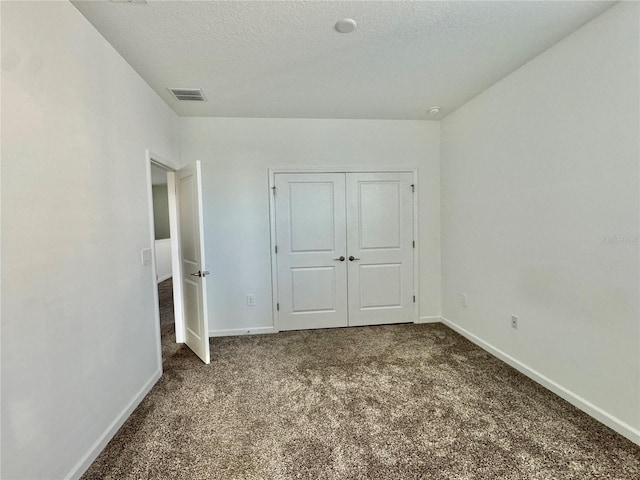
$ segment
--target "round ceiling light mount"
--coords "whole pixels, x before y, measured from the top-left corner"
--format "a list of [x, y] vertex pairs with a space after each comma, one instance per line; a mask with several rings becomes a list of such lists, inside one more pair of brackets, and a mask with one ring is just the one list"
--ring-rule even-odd
[[428, 113], [431, 115], [436, 115], [440, 113], [441, 112], [441, 108], [438, 106], [433, 106], [428, 108]]
[[356, 28], [357, 24], [355, 20], [348, 18], [346, 18], [341, 20], [336, 23], [335, 28], [338, 32], [343, 33], [349, 33], [353, 32]]

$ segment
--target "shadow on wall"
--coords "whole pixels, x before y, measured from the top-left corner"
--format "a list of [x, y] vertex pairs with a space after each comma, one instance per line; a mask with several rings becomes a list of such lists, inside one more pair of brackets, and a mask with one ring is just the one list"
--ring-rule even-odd
[[155, 232], [155, 240], [161, 240], [170, 238], [169, 214], [168, 201], [168, 195], [167, 184], [161, 185], [153, 185], [152, 189], [153, 195], [154, 226]]

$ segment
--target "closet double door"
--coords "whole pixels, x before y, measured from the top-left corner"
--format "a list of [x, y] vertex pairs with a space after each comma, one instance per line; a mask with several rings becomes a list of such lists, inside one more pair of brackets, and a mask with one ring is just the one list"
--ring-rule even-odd
[[413, 322], [414, 292], [413, 190], [411, 173], [372, 173], [312, 173], [275, 175], [275, 204], [278, 323], [279, 330], [293, 330]]

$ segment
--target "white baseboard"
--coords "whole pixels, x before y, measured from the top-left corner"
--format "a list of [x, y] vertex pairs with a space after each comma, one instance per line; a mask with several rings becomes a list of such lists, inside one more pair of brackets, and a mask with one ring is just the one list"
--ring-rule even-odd
[[277, 333], [273, 326], [268, 327], [253, 327], [233, 329], [215, 330], [209, 330], [209, 337], [235, 336], [240, 335], [247, 335], [264, 334]]
[[413, 323], [421, 323], [419, 324], [426, 323], [437, 323], [441, 322], [441, 317], [439, 316], [420, 316], [418, 320]]
[[157, 278], [157, 283], [161, 283], [161, 282], [166, 280], [172, 277], [172, 274], [166, 274]]
[[120, 413], [107, 428], [93, 445], [89, 449], [89, 450], [73, 468], [64, 480], [79, 479], [92, 463], [98, 456], [128, 418], [131, 414], [162, 376], [162, 370], [157, 370], [125, 408]]
[[470, 332], [444, 317], [441, 318], [443, 323], [485, 350], [543, 386], [554, 393], [597, 420], [633, 442], [640, 445], [640, 431], [629, 425], [559, 384], [524, 364], [518, 360], [493, 346]]

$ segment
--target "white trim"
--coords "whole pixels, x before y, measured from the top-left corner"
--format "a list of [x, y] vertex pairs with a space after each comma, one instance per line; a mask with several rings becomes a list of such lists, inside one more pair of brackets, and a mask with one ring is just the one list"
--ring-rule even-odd
[[413, 188], [412, 196], [413, 204], [413, 215], [414, 219], [413, 226], [413, 240], [415, 243], [413, 250], [413, 283], [415, 299], [414, 305], [413, 318], [415, 324], [420, 321], [419, 313], [420, 311], [420, 274], [419, 270], [420, 266], [419, 258], [420, 247], [419, 208], [418, 197], [420, 193], [419, 188], [419, 181], [418, 168], [413, 169], [411, 168]]
[[420, 316], [417, 321], [413, 322], [416, 323], [420, 324], [429, 323], [440, 323], [441, 321], [441, 317], [439, 316]]
[[221, 330], [209, 330], [209, 337], [216, 337], [231, 336], [246, 335], [265, 334], [278, 333], [273, 327], [250, 327], [248, 328], [229, 329]]
[[147, 193], [148, 205], [150, 248], [152, 253], [151, 266], [151, 274], [153, 289], [153, 297], [154, 327], [156, 338], [156, 366], [160, 371], [162, 375], [162, 351], [161, 338], [160, 321], [159, 302], [157, 282], [156, 255], [155, 246], [155, 235], [153, 197], [152, 172], [151, 172], [153, 159], [151, 150], [146, 150], [145, 159], [146, 163], [147, 183]]
[[355, 167], [343, 166], [319, 166], [315, 167], [299, 166], [290, 166], [288, 167], [272, 167], [268, 169], [270, 178], [277, 173], [292, 173], [296, 174], [305, 173], [385, 173], [389, 172], [398, 173], [404, 172], [409, 173], [413, 173], [417, 172], [417, 168], [413, 166], [406, 166], [386, 167], [374, 166], [370, 167], [362, 166]]
[[89, 467], [119, 430], [131, 414], [151, 390], [156, 383], [162, 376], [162, 370], [158, 369], [137, 394], [111, 423], [83, 457], [72, 469], [65, 479], [71, 480], [79, 479], [82, 475]]
[[268, 184], [269, 206], [270, 236], [270, 241], [271, 279], [272, 301], [272, 327], [275, 331], [279, 331], [278, 312], [277, 308], [278, 298], [277, 259], [274, 250], [276, 243], [276, 223], [275, 200], [274, 192], [275, 184], [275, 174], [277, 170], [268, 169]]
[[518, 360], [483, 340], [477, 336], [444, 317], [440, 317], [443, 323], [499, 359], [503, 361], [528, 377], [554, 393], [597, 420], [633, 442], [640, 445], [640, 430], [636, 429], [559, 384], [526, 365]]
[[[158, 283], [160, 283], [170, 278], [172, 278], [172, 274], [167, 274], [161, 277], [158, 277], [157, 282]], [[181, 342], [176, 342], [179, 343]]]
[[275, 185], [275, 175], [286, 173], [380, 173], [388, 172], [399, 173], [411, 173], [415, 191], [413, 195], [413, 215], [414, 219], [413, 230], [413, 236], [416, 243], [413, 254], [414, 269], [414, 293], [416, 299], [413, 310], [413, 323], [420, 323], [419, 316], [420, 307], [419, 282], [419, 247], [420, 243], [419, 232], [419, 223], [418, 200], [419, 190], [418, 177], [418, 168], [412, 167], [345, 167], [337, 166], [315, 167], [293, 166], [295, 167], [276, 167], [268, 168], [268, 182], [270, 233], [271, 281], [272, 297], [272, 322], [274, 331], [279, 331], [278, 312], [277, 307], [278, 299], [277, 276], [277, 260], [274, 250], [276, 243], [276, 223], [275, 200], [273, 193]]
[[[148, 183], [151, 193], [151, 202], [149, 206], [151, 222], [153, 269], [154, 270], [153, 277], [156, 284], [163, 280], [158, 279], [155, 269], [155, 240], [153, 210], [153, 200], [151, 174], [151, 163], [167, 171], [167, 182], [168, 202], [169, 220], [171, 244], [172, 266], [172, 275], [176, 278], [181, 278], [181, 271], [180, 252], [178, 238], [178, 217], [175, 182], [175, 172], [179, 167], [151, 150], [147, 148], [146, 153], [146, 159], [148, 171]], [[174, 312], [176, 343], [184, 343], [184, 327], [182, 286], [181, 282], [173, 282], [173, 292]], [[156, 304], [157, 318], [157, 322], [159, 326], [159, 313], [157, 293], [157, 286], [154, 296], [154, 300]], [[160, 362], [160, 366], [162, 364], [161, 353], [161, 347], [159, 344]], [[158, 326], [158, 333], [160, 336], [160, 330]]]
[[[167, 179], [168, 203], [171, 246], [172, 274], [175, 279], [182, 279], [182, 274], [181, 251], [179, 241], [179, 234], [177, 198], [177, 191], [175, 179], [175, 172], [167, 172]], [[185, 339], [185, 334], [183, 308], [183, 299], [182, 282], [179, 280], [173, 282], [173, 296], [176, 343], [184, 343]]]
[[147, 157], [151, 163], [156, 165], [169, 171], [177, 171], [180, 167], [164, 157], [149, 149], [147, 149]]

